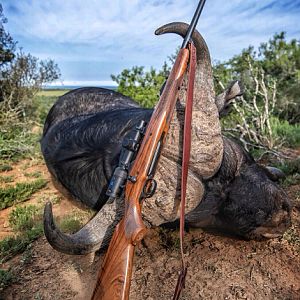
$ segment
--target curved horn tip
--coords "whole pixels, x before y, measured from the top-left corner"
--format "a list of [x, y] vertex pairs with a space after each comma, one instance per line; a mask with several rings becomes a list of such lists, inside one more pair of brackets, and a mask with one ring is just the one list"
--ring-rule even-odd
[[[200, 62], [206, 61], [209, 65], [211, 64], [209, 52], [208, 48], [203, 38], [196, 28], [194, 32], [193, 31], [192, 39], [196, 47], [197, 51], [197, 61], [202, 61]], [[156, 35], [160, 35], [168, 33], [174, 33], [182, 37], [184, 39], [188, 30], [189, 26], [187, 23], [181, 22], [174, 22], [162, 26], [157, 29], [156, 29], [155, 33]]]
[[53, 213], [52, 208], [52, 204], [51, 202], [47, 202], [44, 209], [44, 233], [47, 240], [52, 247], [57, 251], [65, 253], [65, 254], [78, 255], [90, 253], [88, 250], [83, 247], [75, 247], [72, 243], [70, 236], [63, 233], [60, 230], [56, 225], [54, 221]]
[[161, 33], [160, 28], [159, 28], [155, 30], [154, 34], [156, 35], [160, 35]]
[[54, 222], [54, 220], [52, 208], [52, 204], [51, 202], [47, 202], [44, 209], [44, 219], [43, 217], [44, 232], [45, 236], [49, 243], [53, 248], [57, 249], [57, 247], [55, 247], [55, 243], [53, 243], [54, 240], [57, 235], [58, 234], [55, 234], [57, 230], [57, 228]]
[[169, 31], [172, 27], [174, 28], [176, 26], [185, 26], [186, 28], [187, 29], [189, 25], [183, 22], [172, 22], [161, 26], [154, 31], [155, 35], [161, 35], [165, 33], [169, 33]]
[[101, 232], [102, 231], [96, 230], [97, 235], [92, 235], [92, 229], [97, 229], [94, 224], [99, 222], [99, 213], [90, 221], [82, 228], [77, 232], [73, 234], [67, 234], [62, 232], [56, 225], [54, 221], [51, 202], [47, 202], [44, 209], [44, 233], [48, 242], [56, 250], [67, 254], [76, 255], [83, 255], [91, 253], [97, 251], [102, 248], [105, 247], [111, 236], [104, 237]]
[[45, 227], [48, 227], [48, 225], [51, 225], [52, 230], [54, 227], [55, 229], [54, 224], [53, 213], [52, 208], [52, 204], [51, 202], [47, 202], [45, 205], [44, 212], [44, 230], [46, 235], [47, 230], [46, 232]]

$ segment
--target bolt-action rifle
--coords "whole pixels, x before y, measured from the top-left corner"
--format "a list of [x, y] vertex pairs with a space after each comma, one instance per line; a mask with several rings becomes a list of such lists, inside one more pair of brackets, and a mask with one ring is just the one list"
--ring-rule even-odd
[[[116, 197], [120, 188], [124, 187], [125, 209], [124, 216], [118, 225], [117, 225], [111, 240], [96, 284], [92, 299], [111, 300], [128, 299], [132, 272], [132, 267], [135, 245], [143, 239], [147, 230], [143, 222], [141, 215], [141, 200], [153, 195], [157, 185], [154, 178], [156, 168], [162, 148], [165, 142], [166, 138], [172, 118], [179, 92], [190, 57], [190, 51], [188, 45], [191, 41], [191, 37], [193, 33], [206, 0], [201, 0], [197, 8], [173, 67], [168, 78], [163, 91], [147, 126], [143, 121], [138, 125], [133, 134], [131, 139], [123, 144], [123, 150], [119, 161], [119, 165], [116, 169], [110, 182], [107, 194], [112, 198]], [[129, 171], [130, 162], [135, 157], [134, 161]]]

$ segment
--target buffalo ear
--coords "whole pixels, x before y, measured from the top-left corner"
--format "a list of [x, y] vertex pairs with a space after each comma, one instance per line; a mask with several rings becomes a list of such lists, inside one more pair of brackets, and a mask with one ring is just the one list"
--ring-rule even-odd
[[226, 96], [225, 97], [226, 102], [228, 102], [233, 99], [244, 94], [244, 88], [241, 82], [241, 81], [236, 80], [236, 81], [231, 82], [227, 88]]
[[279, 169], [274, 167], [266, 166], [265, 169], [267, 172], [268, 177], [272, 180], [275, 181], [279, 181], [281, 179], [285, 179], [286, 177], [286, 176], [283, 171], [282, 171]]
[[219, 111], [220, 118], [221, 117], [226, 116], [230, 111], [230, 105], [233, 99], [244, 94], [244, 89], [240, 81], [232, 81], [228, 86], [220, 95], [216, 96], [215, 101], [216, 104]]

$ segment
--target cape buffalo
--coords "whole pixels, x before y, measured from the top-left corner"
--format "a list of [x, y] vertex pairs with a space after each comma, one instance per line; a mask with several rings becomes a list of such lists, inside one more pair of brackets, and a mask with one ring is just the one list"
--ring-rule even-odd
[[[286, 193], [275, 183], [281, 175], [276, 169], [260, 166], [254, 160], [239, 144], [221, 135], [219, 115], [226, 107], [228, 102], [242, 92], [237, 81], [220, 95], [215, 97], [210, 57], [208, 49], [201, 35], [196, 31], [193, 36], [193, 41], [197, 49], [197, 66], [194, 95], [191, 160], [189, 167], [186, 212], [186, 221], [190, 226], [213, 229], [232, 233], [247, 238], [275, 237], [282, 234], [290, 224], [291, 205]], [[141, 120], [149, 121], [153, 110], [142, 108], [133, 100], [116, 92], [100, 88], [81, 88], [70, 92], [60, 97], [51, 109], [45, 123], [41, 146], [47, 166], [56, 184], [74, 199], [98, 211], [94, 218], [75, 234], [68, 235], [61, 232], [56, 226], [53, 220], [51, 204], [46, 204], [44, 216], [44, 226], [47, 239], [55, 249], [71, 254], [85, 254], [106, 246], [110, 239], [115, 226], [123, 212], [123, 201], [122, 196], [111, 203], [105, 194], [109, 180], [117, 164], [123, 140]], [[176, 220], [179, 216], [178, 209], [180, 205], [180, 185], [182, 132], [184, 116], [184, 103], [186, 91], [186, 78], [185, 78], [165, 146], [162, 152], [155, 177], [159, 185], [154, 196], [143, 201], [142, 209], [143, 219], [148, 226], [156, 226]], [[184, 36], [189, 26], [184, 23], [170, 23], [158, 29], [155, 34], [174, 33]]]

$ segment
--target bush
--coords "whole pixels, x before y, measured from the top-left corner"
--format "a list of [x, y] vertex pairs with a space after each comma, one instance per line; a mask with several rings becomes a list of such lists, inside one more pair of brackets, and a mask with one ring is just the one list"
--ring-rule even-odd
[[0, 291], [4, 289], [4, 288], [8, 286], [15, 281], [15, 279], [14, 275], [11, 270], [8, 270], [0, 269]]
[[0, 68], [1, 74], [1, 79], [0, 83], [1, 87], [0, 110], [0, 124], [3, 126], [12, 125], [8, 123], [10, 119], [21, 121], [26, 121], [28, 117], [32, 114], [32, 105], [33, 99], [36, 94], [45, 83], [54, 81], [60, 77], [58, 66], [51, 60], [47, 61], [39, 61], [39, 59], [29, 54], [20, 53], [16, 53], [15, 58], [4, 67]]
[[281, 181], [282, 185], [285, 187], [291, 186], [292, 185], [296, 185], [300, 183], [300, 158], [299, 158], [295, 160], [287, 160], [277, 164], [276, 167], [280, 169], [285, 173], [286, 177], [286, 178]]
[[[242, 53], [222, 63], [217, 63], [214, 67], [214, 76], [216, 89], [221, 92], [223, 86], [236, 79], [241, 80], [247, 91], [244, 96], [247, 103], [249, 102], [257, 90], [255, 85], [253, 85], [252, 75], [254, 70], [259, 70], [261, 74], [265, 74], [265, 79], [271, 79], [275, 84], [276, 96], [276, 103], [273, 108], [273, 115], [283, 120], [285, 119], [291, 124], [297, 124], [300, 120], [300, 90], [299, 86], [300, 64], [300, 41], [295, 39], [287, 41], [285, 33], [275, 34], [268, 42], [260, 44], [257, 50], [252, 45], [242, 51]], [[258, 106], [262, 97], [266, 93], [262, 89], [257, 95], [256, 99]], [[251, 63], [252, 71], [249, 67], [249, 60]]]
[[150, 71], [145, 71], [143, 67], [134, 67], [131, 69], [126, 69], [122, 71], [118, 76], [111, 75], [112, 78], [118, 85], [117, 91], [137, 101], [142, 107], [152, 108], [159, 99], [159, 92], [169, 73], [169, 68], [165, 62], [161, 70], [157, 71], [153, 68], [150, 69]]
[[39, 148], [39, 141], [40, 137], [37, 133], [32, 133], [28, 126], [24, 125], [24, 127], [14, 126], [7, 130], [0, 130], [0, 158], [4, 160], [18, 161], [19, 159], [29, 157], [33, 157]]
[[278, 118], [274, 117], [270, 120], [271, 122], [271, 126], [274, 136], [278, 137], [287, 145], [285, 146], [294, 147], [299, 147], [300, 145], [300, 124], [290, 125], [288, 121], [284, 120], [279, 120]]
[[52, 60], [40, 60], [30, 54], [25, 53], [16, 47], [17, 43], [6, 31], [4, 25], [7, 21], [3, 14], [2, 6], [0, 3], [0, 150], [0, 158], [5, 159], [17, 159], [24, 157], [25, 153], [32, 154], [37, 144], [37, 140], [36, 136], [32, 134], [32, 121], [36, 116], [36, 112], [33, 99], [34, 97], [44, 84], [57, 80], [60, 76], [60, 71], [56, 63]]
[[287, 176], [292, 175], [300, 174], [300, 158], [299, 158], [295, 160], [287, 160], [282, 163], [276, 165], [276, 167], [282, 170]]
[[228, 134], [237, 138], [241, 141], [246, 149], [261, 157], [267, 153], [277, 156], [282, 156], [281, 150], [282, 146], [297, 147], [300, 145], [300, 129], [299, 125], [300, 117], [300, 90], [299, 86], [300, 64], [300, 42], [296, 40], [287, 41], [284, 31], [273, 36], [268, 42], [262, 44], [256, 49], [250, 46], [241, 53], [226, 61], [215, 65], [214, 70], [215, 87], [218, 93], [223, 91], [224, 87], [234, 80], [241, 80], [244, 87], [244, 95], [232, 103], [235, 117], [227, 116], [223, 122], [225, 130]]

